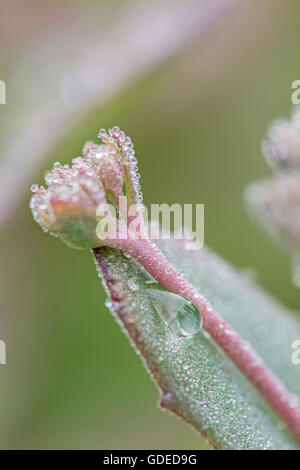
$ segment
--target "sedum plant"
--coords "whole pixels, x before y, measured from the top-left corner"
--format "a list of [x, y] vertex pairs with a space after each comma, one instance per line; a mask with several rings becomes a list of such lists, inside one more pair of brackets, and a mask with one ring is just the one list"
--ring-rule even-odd
[[[206, 249], [195, 252], [185, 251], [183, 242], [179, 240], [161, 240], [155, 245], [149, 238], [143, 216], [142, 196], [134, 148], [130, 139], [117, 126], [107, 131], [101, 129], [99, 133], [102, 143], [89, 142], [84, 146], [83, 156], [73, 159], [71, 167], [57, 163], [46, 176], [47, 188], [33, 184], [30, 206], [35, 219], [44, 230], [60, 238], [71, 247], [92, 250], [97, 269], [109, 296], [108, 305], [140, 354], [161, 392], [161, 406], [183, 418], [200, 432], [217, 449], [298, 449], [300, 440], [300, 411], [297, 400], [300, 389], [290, 357], [290, 345], [296, 331], [300, 332], [298, 322], [282, 307]], [[278, 355], [278, 346], [283, 353]]]

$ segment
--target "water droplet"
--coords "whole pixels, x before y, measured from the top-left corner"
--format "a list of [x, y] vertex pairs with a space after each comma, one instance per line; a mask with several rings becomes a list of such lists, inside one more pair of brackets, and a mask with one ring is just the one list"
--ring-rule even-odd
[[194, 336], [201, 328], [202, 324], [202, 318], [199, 310], [194, 303], [183, 297], [165, 289], [160, 285], [156, 283], [148, 283], [147, 292], [151, 299], [153, 306], [166, 324], [177, 336], [187, 338]]
[[173, 398], [173, 394], [170, 392], [165, 392], [162, 396], [160, 403], [160, 407], [168, 409], [171, 409], [171, 406]]

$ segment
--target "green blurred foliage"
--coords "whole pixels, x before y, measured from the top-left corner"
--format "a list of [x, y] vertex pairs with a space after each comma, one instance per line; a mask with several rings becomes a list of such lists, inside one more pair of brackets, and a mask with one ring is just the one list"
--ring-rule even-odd
[[[286, 115], [290, 112], [290, 83], [300, 77], [299, 47], [300, 39], [300, 3], [291, 0], [286, 4], [273, 0], [274, 10], [269, 1], [263, 32], [256, 33], [255, 25], [248, 24], [248, 32], [219, 28], [189, 50], [143, 81], [132, 86], [101, 108], [93, 111], [76, 129], [72, 129], [64, 143], [37, 168], [36, 179], [55, 161], [67, 162], [80, 153], [84, 142], [95, 138], [98, 129], [118, 124], [134, 140], [140, 164], [141, 180], [146, 205], [153, 203], [205, 203], [205, 243], [239, 268], [254, 268], [261, 284], [289, 307], [300, 309], [299, 291], [291, 285], [289, 271], [289, 256], [271, 243], [248, 218], [243, 204], [243, 190], [250, 182], [272, 175], [261, 156], [260, 141], [270, 120], [281, 114]], [[45, 235], [33, 221], [28, 209], [29, 191], [24, 187], [24, 201], [13, 219], [3, 230], [1, 236], [1, 323], [0, 338], [7, 342], [7, 366], [0, 366], [0, 448], [146, 448], [171, 449], [208, 448], [193, 430], [177, 419], [157, 409], [158, 393], [136, 354], [104, 305], [106, 295], [96, 274], [92, 256], [89, 252], [71, 250], [55, 239]]]

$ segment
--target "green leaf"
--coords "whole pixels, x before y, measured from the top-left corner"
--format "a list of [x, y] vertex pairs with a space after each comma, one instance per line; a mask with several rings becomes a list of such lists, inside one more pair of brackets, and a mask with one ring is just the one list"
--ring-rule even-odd
[[[177, 337], [161, 318], [151, 299], [148, 284], [152, 277], [135, 261], [118, 250], [100, 248], [94, 250], [97, 266], [111, 300], [108, 305], [142, 357], [161, 393], [161, 406], [180, 416], [203, 434], [214, 447], [221, 449], [294, 449], [300, 448], [284, 425], [250, 383], [203, 330], [189, 338]], [[197, 252], [184, 250], [184, 244], [177, 239], [157, 243], [172, 263], [183, 273], [186, 279], [195, 285], [206, 298], [237, 331], [243, 339], [248, 340], [265, 362], [293, 393], [300, 394], [299, 370], [291, 361], [291, 342], [300, 336], [299, 323], [292, 314], [259, 289], [255, 284], [244, 275], [234, 270], [214, 254], [206, 249]]]

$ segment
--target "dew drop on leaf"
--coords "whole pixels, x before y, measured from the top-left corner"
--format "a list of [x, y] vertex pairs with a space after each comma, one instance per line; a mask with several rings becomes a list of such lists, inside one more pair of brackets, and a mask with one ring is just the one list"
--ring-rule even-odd
[[184, 297], [176, 294], [163, 288], [159, 283], [152, 282], [148, 283], [147, 292], [155, 309], [168, 327], [179, 337], [188, 338], [193, 336], [201, 329], [202, 323], [202, 318], [199, 310], [196, 305]]

